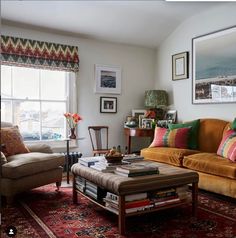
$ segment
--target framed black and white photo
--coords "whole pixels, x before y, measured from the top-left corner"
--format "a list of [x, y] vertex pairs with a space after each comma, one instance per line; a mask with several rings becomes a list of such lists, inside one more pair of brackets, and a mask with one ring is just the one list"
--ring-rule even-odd
[[142, 119], [143, 119], [146, 112], [146, 110], [144, 109], [132, 109], [132, 116], [136, 118], [138, 122], [139, 127], [142, 127]]
[[121, 68], [120, 66], [116, 66], [100, 65], [96, 64], [95, 67], [95, 93], [102, 93], [117, 94], [121, 94]]
[[192, 86], [192, 103], [195, 104], [218, 103], [236, 102], [236, 26], [230, 28], [224, 29], [219, 31], [196, 37], [192, 39], [192, 79], [193, 77]]
[[175, 123], [176, 121], [177, 115], [177, 111], [175, 110], [168, 110], [165, 115], [164, 120], [168, 121], [166, 122], [169, 123]]
[[187, 52], [183, 52], [181, 53], [177, 53], [179, 54], [172, 55], [172, 80], [174, 80], [187, 79], [189, 76], [189, 65], [188, 67], [189, 61], [188, 63], [189, 53]]
[[149, 129], [153, 128], [152, 127], [152, 123], [156, 120], [148, 118], [143, 118], [142, 121], [142, 128]]
[[100, 97], [100, 112], [103, 113], [116, 113], [117, 111], [117, 98], [115, 97]]

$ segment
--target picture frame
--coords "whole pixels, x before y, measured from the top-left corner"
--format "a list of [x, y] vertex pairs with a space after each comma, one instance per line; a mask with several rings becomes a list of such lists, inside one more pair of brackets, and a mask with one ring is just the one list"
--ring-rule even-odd
[[132, 115], [133, 117], [137, 117], [138, 119], [139, 115], [145, 115], [146, 111], [145, 109], [132, 109]]
[[119, 66], [113, 66], [96, 64], [95, 67], [95, 93], [112, 94], [121, 94], [121, 67]]
[[192, 103], [195, 104], [224, 103], [236, 103], [236, 45], [235, 43], [236, 39], [236, 26], [224, 29], [207, 34], [196, 37], [192, 39]]
[[142, 121], [142, 126], [141, 127], [145, 129], [152, 129], [152, 122], [156, 121], [153, 119], [147, 118], [143, 118]]
[[189, 52], [186, 51], [186, 52], [179, 53], [174, 55], [172, 55], [172, 80], [174, 81], [183, 79], [187, 79], [189, 76]]
[[168, 121], [165, 123], [175, 123], [176, 121], [177, 115], [177, 111], [175, 110], [168, 110], [165, 115], [164, 120]]
[[168, 122], [167, 120], [159, 120], [158, 119], [157, 124], [158, 127], [167, 128]]
[[142, 120], [145, 118], [144, 115], [139, 115], [138, 121], [139, 125], [139, 128], [142, 128]]
[[142, 126], [142, 118], [143, 120], [145, 113], [146, 115], [146, 110], [144, 109], [133, 109], [132, 112], [132, 116], [136, 118], [137, 118], [138, 124], [141, 129]]
[[117, 113], [117, 98], [115, 97], [100, 97], [100, 113]]

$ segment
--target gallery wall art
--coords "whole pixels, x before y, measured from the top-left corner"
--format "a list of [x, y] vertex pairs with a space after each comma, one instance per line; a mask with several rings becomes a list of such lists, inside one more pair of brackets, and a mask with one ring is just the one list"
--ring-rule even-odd
[[192, 40], [192, 76], [193, 80], [192, 85], [192, 100], [193, 104], [218, 103], [230, 103], [236, 102], [236, 26], [218, 31], [194, 38]]

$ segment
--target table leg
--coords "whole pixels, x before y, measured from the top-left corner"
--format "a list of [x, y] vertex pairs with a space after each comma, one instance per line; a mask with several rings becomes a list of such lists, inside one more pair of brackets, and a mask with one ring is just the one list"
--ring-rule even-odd
[[192, 182], [192, 213], [195, 218], [197, 215], [198, 198], [198, 182], [194, 182], [193, 184]]
[[131, 136], [127, 136], [128, 146], [128, 154], [131, 154]]
[[66, 164], [67, 178], [67, 184], [69, 184], [69, 140], [67, 140], [67, 154], [66, 158], [67, 156], [66, 160]]
[[125, 197], [124, 195], [120, 195], [119, 198], [119, 213], [118, 217], [119, 221], [119, 233], [120, 235], [124, 235], [125, 233]]
[[76, 204], [78, 203], [78, 195], [76, 189], [76, 182], [75, 175], [73, 175], [73, 203]]

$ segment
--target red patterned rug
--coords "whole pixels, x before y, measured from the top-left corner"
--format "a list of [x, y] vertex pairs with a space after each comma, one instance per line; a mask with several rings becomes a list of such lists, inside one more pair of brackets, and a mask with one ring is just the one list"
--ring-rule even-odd
[[[85, 198], [82, 198], [79, 205], [73, 205], [71, 188], [61, 188], [60, 192], [55, 192], [55, 185], [47, 185], [22, 194], [17, 197], [17, 203], [11, 207], [2, 209], [2, 222], [1, 237], [7, 237], [5, 230], [10, 224], [17, 228], [17, 238], [24, 238], [53, 237], [74, 238], [120, 238], [125, 236], [118, 235], [117, 222], [117, 216], [95, 205]], [[186, 206], [137, 217], [131, 217], [127, 219], [127, 234], [125, 237], [134, 238], [200, 238], [209, 237], [236, 238], [236, 207], [235, 200], [228, 200], [222, 199], [211, 194], [200, 192], [199, 197], [198, 219], [191, 218], [191, 206]]]

